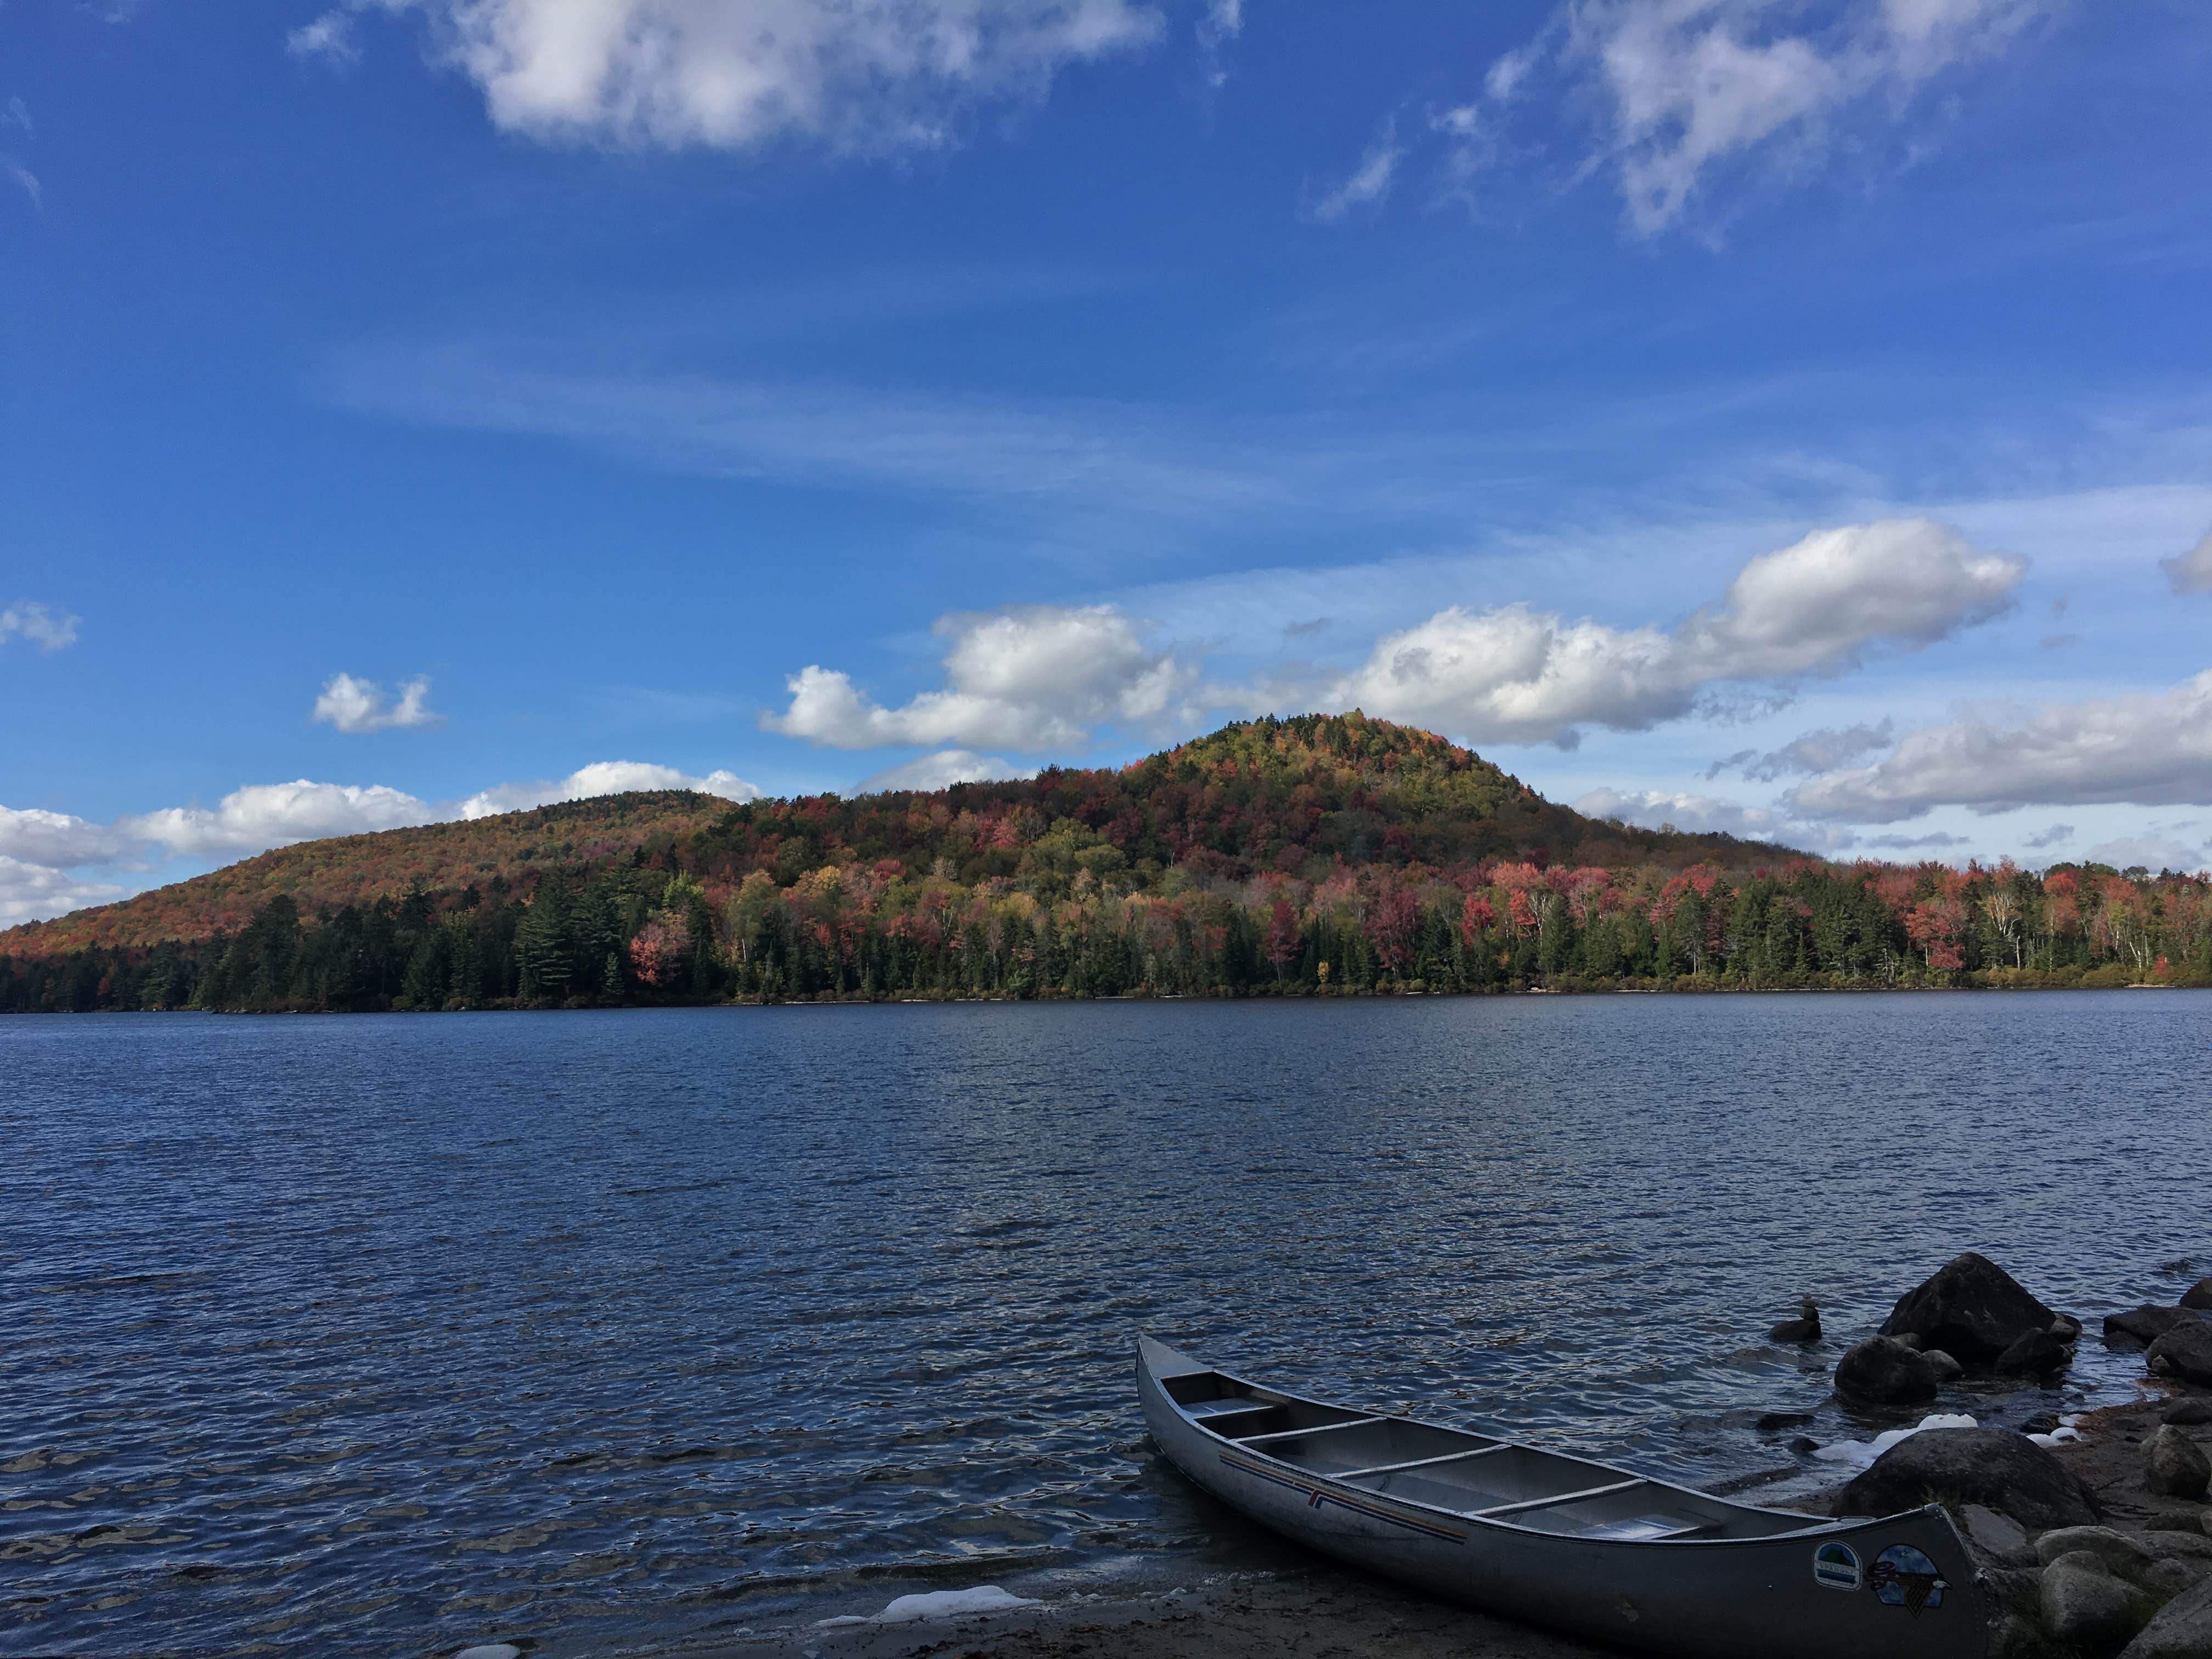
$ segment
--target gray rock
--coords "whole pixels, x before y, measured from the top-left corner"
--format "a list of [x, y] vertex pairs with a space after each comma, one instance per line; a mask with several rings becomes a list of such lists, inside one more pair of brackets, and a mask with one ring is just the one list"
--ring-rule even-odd
[[521, 1650], [514, 1644], [498, 1643], [475, 1645], [461, 1650], [454, 1656], [454, 1659], [521, 1659]]
[[2083, 1329], [2081, 1322], [2075, 1316], [2063, 1313], [2057, 1316], [2051, 1328], [2051, 1334], [2063, 1342], [2070, 1344], [2077, 1341]]
[[2069, 1527], [2045, 1532], [2035, 1540], [2034, 1549], [2038, 1560], [2046, 1567], [2067, 1554], [2087, 1553], [2096, 1556], [2106, 1569], [2126, 1575], [2147, 1568], [2155, 1558], [2144, 1540], [2102, 1525]]
[[2048, 1410], [2033, 1413], [2020, 1425], [2021, 1432], [2029, 1435], [2051, 1434], [2062, 1425], [2060, 1414]]
[[1923, 1347], [1922, 1339], [1916, 1334], [1908, 1332], [1898, 1334], [1891, 1339], [1902, 1346], [1916, 1351], [1920, 1351]]
[[2107, 1341], [2117, 1336], [2129, 1338], [2147, 1345], [2159, 1339], [2177, 1324], [2196, 1316], [2186, 1310], [2177, 1307], [2145, 1304], [2121, 1313], [2106, 1316], [2101, 1323]]
[[2045, 1567], [2041, 1584], [2040, 1609], [2043, 1626], [2051, 1635], [2094, 1659], [2106, 1659], [2118, 1653], [2148, 1623], [2153, 1609], [2145, 1593], [2114, 1577], [2098, 1556], [2085, 1550], [2062, 1555]]
[[2073, 1352], [2046, 1328], [2027, 1333], [2005, 1349], [1995, 1360], [1995, 1370], [2008, 1375], [2045, 1376], [2064, 1369], [2070, 1362]]
[[2191, 1382], [2212, 1386], [2212, 1321], [2193, 1316], [2185, 1322], [2175, 1324], [2149, 1346], [2148, 1358], [2155, 1370], [2162, 1360], [2166, 1370]]
[[1966, 1252], [1954, 1258], [1931, 1278], [1900, 1298], [1880, 1331], [1886, 1337], [1910, 1332], [1919, 1336], [1924, 1346], [1940, 1347], [1966, 1363], [1980, 1364], [1992, 1360], [2030, 1332], [2048, 1334], [2057, 1315], [2002, 1270], [1977, 1252]]
[[2212, 1537], [2197, 1531], [2157, 1529], [2142, 1534], [2142, 1540], [2153, 1556], [2160, 1559], [2193, 1559], [2204, 1562], [2212, 1568]]
[[1866, 1401], [1885, 1404], [1910, 1404], [1933, 1400], [1938, 1389], [1936, 1370], [1919, 1353], [1885, 1337], [1875, 1335], [1850, 1348], [1838, 1362], [1835, 1375], [1837, 1390]]
[[2179, 1298], [2179, 1306], [2194, 1310], [2212, 1310], [2212, 1276], [2208, 1276], [2197, 1283]]
[[2201, 1448], [2179, 1428], [2169, 1424], [2160, 1426], [2145, 1443], [2145, 1486], [2152, 1493], [2191, 1500], [2203, 1499], [2212, 1484], [2212, 1465]]
[[2212, 1659], [2212, 1581], [2208, 1581], [2170, 1601], [2124, 1649], [2120, 1659]]
[[2041, 1564], [2032, 1547], [2027, 1532], [2017, 1522], [1983, 1504], [1969, 1504], [1962, 1507], [1960, 1517], [1967, 1540], [1975, 1548], [1991, 1559], [2008, 1565]]
[[2015, 1431], [1990, 1428], [1923, 1431], [1893, 1447], [1834, 1496], [1831, 1512], [1839, 1516], [1884, 1516], [1936, 1502], [1979, 1504], [2013, 1519], [2032, 1532], [2094, 1524], [2101, 1516], [2087, 1488], [2057, 1458]]
[[2212, 1401], [2198, 1398], [2181, 1400], [2167, 1407], [2161, 1415], [2163, 1423], [2185, 1426], [2191, 1426], [2212, 1424]]
[[1964, 1368], [1957, 1359], [1942, 1349], [1923, 1350], [1921, 1357], [1934, 1370], [1939, 1384], [1954, 1380], [1964, 1375]]
[[2212, 1571], [2212, 1564], [2179, 1559], [2167, 1559], [2152, 1562], [2135, 1581], [2162, 1603], [2191, 1589]]
[[1794, 1320], [1781, 1322], [1770, 1328], [1769, 1338], [1774, 1341], [1802, 1344], [1818, 1343], [1821, 1339], [1822, 1330], [1816, 1302], [1811, 1296], [1801, 1297], [1800, 1316]]

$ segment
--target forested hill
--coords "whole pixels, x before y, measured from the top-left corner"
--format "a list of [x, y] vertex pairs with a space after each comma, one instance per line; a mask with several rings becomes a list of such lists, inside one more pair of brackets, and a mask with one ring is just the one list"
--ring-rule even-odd
[[1647, 831], [1580, 817], [1439, 737], [1352, 714], [1243, 722], [1117, 770], [1048, 770], [1035, 779], [846, 799], [828, 795], [740, 805], [697, 795], [635, 795], [289, 848], [125, 902], [0, 934], [0, 1010], [467, 1008], [825, 998], [1315, 994], [1511, 988], [2188, 983], [2212, 981], [2212, 909], [2206, 878], [2069, 866], [2048, 871], [1832, 864], [1729, 837]]
[[1314, 872], [1334, 864], [1449, 866], [1501, 856], [1589, 864], [1772, 861], [1781, 850], [1724, 837], [1660, 834], [1596, 822], [1542, 799], [1508, 774], [1436, 735], [1354, 714], [1238, 724], [1119, 769], [1050, 770], [1034, 780], [956, 786], [941, 793], [811, 797], [736, 806], [720, 798], [678, 792], [631, 793], [483, 818], [300, 843], [118, 902], [0, 932], [0, 955], [29, 956], [198, 941], [240, 931], [272, 898], [289, 896], [304, 918], [422, 891], [442, 902], [468, 890], [528, 891], [547, 871], [594, 872], [628, 863], [718, 886], [763, 868], [785, 887], [824, 865], [872, 866], [893, 859], [915, 872], [945, 872], [963, 884], [1002, 878], [1048, 891], [1085, 867], [1146, 890], [1172, 866], [1204, 880]]

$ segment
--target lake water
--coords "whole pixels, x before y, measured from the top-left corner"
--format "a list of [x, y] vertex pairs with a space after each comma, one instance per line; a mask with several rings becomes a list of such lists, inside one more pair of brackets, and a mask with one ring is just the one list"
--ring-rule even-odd
[[[658, 1647], [878, 1607], [901, 1592], [989, 1582], [1042, 1595], [1187, 1580], [1285, 1557], [1162, 1470], [1145, 1442], [1129, 1376], [1137, 1329], [1303, 1390], [1513, 1430], [1702, 1481], [1792, 1464], [1759, 1413], [1819, 1404], [1816, 1438], [1863, 1434], [1826, 1401], [1834, 1355], [1951, 1253], [1978, 1247], [2092, 1328], [2068, 1389], [1969, 1401], [1987, 1421], [2130, 1388], [2142, 1360], [2101, 1351], [2094, 1316], [2178, 1291], [2176, 1257], [2212, 1258], [2212, 994], [1650, 997], [754, 1009], [440, 1017], [16, 1018], [0, 1031], [0, 1653], [445, 1655], [469, 1640], [532, 1638], [540, 1655]], [[1808, 1356], [1762, 1340], [1805, 1290], [1822, 1298], [1831, 1340]]]

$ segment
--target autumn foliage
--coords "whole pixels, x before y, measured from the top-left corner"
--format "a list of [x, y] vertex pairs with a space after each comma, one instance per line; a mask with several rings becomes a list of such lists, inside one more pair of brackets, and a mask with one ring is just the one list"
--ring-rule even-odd
[[1441, 738], [1355, 715], [1243, 722], [1118, 770], [1051, 770], [1032, 780], [848, 799], [829, 795], [740, 805], [684, 794], [641, 795], [292, 848], [118, 905], [0, 935], [0, 1008], [425, 1008], [767, 999], [1342, 994], [1622, 986], [1674, 988], [2181, 982], [2212, 980], [2212, 914], [2203, 878], [2075, 866], [2051, 871], [1832, 864], [1734, 838], [1647, 831], [1577, 816]]

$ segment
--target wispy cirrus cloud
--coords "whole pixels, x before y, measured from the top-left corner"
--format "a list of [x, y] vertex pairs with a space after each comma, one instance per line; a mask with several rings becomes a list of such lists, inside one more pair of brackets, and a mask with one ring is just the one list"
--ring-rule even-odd
[[[1068, 67], [1146, 47], [1162, 34], [1164, 20], [1155, 8], [1126, 0], [352, 0], [292, 33], [295, 52], [331, 56], [333, 44], [351, 47], [351, 14], [364, 8], [420, 14], [428, 23], [434, 60], [476, 85], [495, 126], [544, 142], [634, 149], [755, 150], [780, 141], [803, 140], [840, 151], [878, 154], [945, 147], [979, 108], [1036, 100]], [[1238, 17], [1233, 4], [1213, 8], [1215, 16]]]
[[25, 599], [17, 601], [0, 610], [0, 646], [18, 638], [46, 652], [59, 651], [76, 642], [82, 619], [74, 615], [56, 611], [43, 603]]
[[2166, 574], [2173, 592], [2183, 595], [2212, 593], [2212, 532], [2209, 532], [2189, 550], [2161, 562], [2161, 568]]
[[1398, 141], [1395, 118], [1388, 120], [1347, 178], [1319, 195], [1310, 210], [1312, 218], [1324, 223], [1337, 223], [1356, 210], [1379, 206], [1388, 200], [1398, 167], [1407, 151]]
[[1904, 123], [1940, 76], [2007, 51], [2034, 24], [2060, 9], [2064, 0], [1856, 0], [1816, 9], [1773, 0], [1566, 0], [1532, 39], [1491, 63], [1476, 96], [1432, 118], [1431, 127], [1444, 142], [1446, 194], [1469, 195], [1472, 175], [1534, 155], [1537, 148], [1499, 142], [1514, 121], [1549, 121], [1583, 112], [1592, 136], [1574, 176], [1610, 175], [1618, 188], [1628, 230], [1646, 238], [1674, 227], [1726, 180], [1809, 177], [1832, 150], [1850, 147], [1881, 125]]

